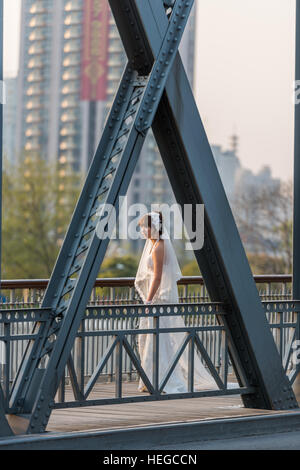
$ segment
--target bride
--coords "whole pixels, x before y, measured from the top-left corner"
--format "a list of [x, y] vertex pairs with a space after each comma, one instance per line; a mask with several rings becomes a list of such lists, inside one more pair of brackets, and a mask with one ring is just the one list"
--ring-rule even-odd
[[[142, 235], [146, 240], [136, 276], [135, 287], [145, 304], [174, 304], [179, 303], [177, 282], [182, 276], [175, 252], [166, 229], [163, 223], [161, 212], [150, 212], [142, 217], [139, 221]], [[184, 338], [186, 332], [172, 333], [159, 333], [159, 382], [161, 382]], [[188, 392], [188, 346], [186, 346], [169, 379], [163, 389], [163, 393], [179, 393]], [[194, 390], [213, 390], [218, 389], [216, 382], [203, 364], [195, 348], [194, 357]], [[138, 334], [138, 348], [142, 367], [152, 384], [152, 340], [153, 334]], [[160, 328], [185, 327], [183, 318], [179, 315], [172, 316], [161, 316], [159, 322]], [[152, 317], [140, 317], [140, 329], [154, 328]], [[140, 377], [138, 388], [139, 392], [148, 391]]]

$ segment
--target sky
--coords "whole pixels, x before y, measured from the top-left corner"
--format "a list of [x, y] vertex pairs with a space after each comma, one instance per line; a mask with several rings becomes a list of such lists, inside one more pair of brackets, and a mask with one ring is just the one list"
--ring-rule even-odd
[[[286, 180], [293, 179], [294, 114], [293, 101], [293, 92], [295, 61], [295, 8], [296, 0], [195, 0], [197, 7], [196, 72], [195, 98], [211, 145], [220, 145], [225, 150], [230, 149], [230, 135], [237, 133], [240, 139], [238, 155], [243, 166], [257, 173], [265, 164], [271, 167], [273, 176]], [[18, 65], [21, 0], [4, 0], [5, 17], [4, 42], [4, 68], [6, 76], [17, 73]]]

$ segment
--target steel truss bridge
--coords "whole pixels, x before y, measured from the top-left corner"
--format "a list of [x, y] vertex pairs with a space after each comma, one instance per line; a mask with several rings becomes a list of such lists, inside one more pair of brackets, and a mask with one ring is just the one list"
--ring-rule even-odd
[[[299, 315], [300, 265], [299, 242], [294, 244], [294, 271], [293, 300], [261, 301], [213, 156], [178, 49], [194, 0], [108, 0], [126, 51], [128, 60], [106, 124], [41, 304], [37, 307], [2, 309], [0, 313], [1, 339], [5, 345], [5, 359], [0, 397], [0, 436], [44, 433], [53, 409], [127, 402], [236, 394], [241, 395], [245, 407], [272, 410], [288, 410], [299, 407], [292, 386], [298, 372], [298, 365], [293, 363], [293, 342], [299, 338]], [[134, 303], [126, 305], [88, 305], [92, 290], [110, 239], [100, 237], [95, 228], [104, 216], [98, 212], [104, 203], [113, 205], [119, 214], [119, 197], [126, 193], [148, 131], [151, 126], [153, 131], [178, 204], [205, 204], [204, 247], [194, 252], [209, 295], [210, 302], [147, 306]], [[160, 318], [167, 315], [181, 315], [185, 318], [184, 338], [163, 379], [159, 383], [159, 338], [164, 332], [180, 330], [160, 328]], [[183, 394], [161, 394], [185, 347], [189, 354], [188, 392]], [[143, 333], [153, 334], [153, 377], [148, 377], [141, 366], [135, 345], [136, 336]], [[112, 355], [114, 360], [115, 398], [102, 400], [91, 394]], [[194, 354], [199, 354], [215, 380], [219, 390], [195, 391], [193, 378]], [[147, 387], [149, 395], [124, 397], [122, 391], [125, 358]], [[300, 151], [296, 132], [295, 185], [295, 213], [294, 236], [299, 235]], [[92, 339], [105, 345], [86, 380], [86, 343]], [[138, 330], [138, 318], [149, 314], [153, 320], [153, 329]], [[236, 389], [227, 389], [229, 369], [236, 379]], [[65, 399], [66, 380], [71, 387], [74, 399]], [[216, 341], [217, 354], [213, 356], [209, 342]]]

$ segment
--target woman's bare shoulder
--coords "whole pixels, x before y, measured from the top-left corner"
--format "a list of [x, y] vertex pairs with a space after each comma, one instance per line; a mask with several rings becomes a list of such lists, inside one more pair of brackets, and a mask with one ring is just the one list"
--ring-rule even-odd
[[162, 239], [160, 239], [157, 243], [154, 250], [153, 251], [153, 255], [155, 256], [159, 256], [163, 253], [164, 249], [164, 240]]

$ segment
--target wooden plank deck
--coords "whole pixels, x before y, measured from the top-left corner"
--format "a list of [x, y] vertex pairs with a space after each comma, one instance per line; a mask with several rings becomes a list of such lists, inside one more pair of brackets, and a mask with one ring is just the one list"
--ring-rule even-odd
[[[89, 407], [53, 410], [47, 429], [48, 432], [72, 432], [111, 429], [121, 429], [139, 426], [207, 420], [263, 415], [268, 415], [276, 413], [289, 413], [289, 411], [275, 411], [244, 408], [240, 396], [223, 396], [221, 397], [211, 397], [144, 402], [107, 405]], [[103, 383], [96, 386], [90, 398], [113, 398], [115, 394], [115, 383]], [[136, 396], [141, 394], [137, 390], [138, 382], [123, 382], [123, 396]], [[71, 399], [71, 391], [66, 389], [66, 401]]]

